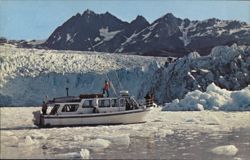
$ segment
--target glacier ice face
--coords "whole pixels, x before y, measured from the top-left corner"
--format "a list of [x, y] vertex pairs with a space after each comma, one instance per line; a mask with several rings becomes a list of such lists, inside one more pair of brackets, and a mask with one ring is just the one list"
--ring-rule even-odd
[[[111, 80], [117, 91], [122, 90], [129, 90], [130, 94], [135, 96], [136, 98], [143, 97], [150, 88], [151, 78], [158, 69], [163, 66], [167, 58], [159, 58], [135, 56], [111, 54], [105, 53], [96, 53], [61, 51], [50, 51], [31, 49], [22, 49], [9, 46], [0, 46], [0, 58], [2, 63], [0, 65], [0, 106], [27, 106], [40, 105], [44, 96], [48, 95], [50, 98], [64, 96], [66, 95], [66, 87], [69, 87], [69, 94], [72, 95], [77, 96], [82, 93], [101, 93], [104, 81], [107, 80]], [[115, 91], [110, 94], [114, 95]]]
[[169, 102], [176, 98], [181, 99], [185, 96], [188, 92], [196, 90], [205, 91], [209, 84], [214, 83], [221, 88], [224, 88], [230, 90], [238, 90], [244, 88], [250, 84], [250, 47], [241, 47], [234, 45], [230, 47], [225, 46], [221, 46], [215, 47], [210, 55], [202, 57], [194, 56], [197, 54], [191, 54], [185, 57], [178, 59], [173, 63], [168, 64], [168, 66], [160, 70], [160, 73], [158, 73], [157, 82], [153, 84], [153, 88], [157, 91], [156, 93], [156, 97], [159, 97], [160, 102]]
[[[182, 99], [188, 92], [196, 90], [197, 94], [201, 91], [205, 91], [209, 84], [214, 83], [221, 88], [232, 90], [238, 90], [250, 85], [250, 47], [233, 45], [231, 47], [223, 46], [215, 47], [209, 56], [199, 56], [199, 53], [193, 52], [185, 57], [177, 59], [168, 57], [151, 57], [103, 53], [91, 52], [63, 51], [30, 49], [15, 48], [14, 46], [6, 45], [0, 45], [0, 106], [29, 106], [40, 105], [43, 99], [47, 94], [50, 98], [55, 97], [65, 96], [66, 92], [65, 88], [68, 87], [70, 95], [78, 96], [81, 93], [101, 93], [104, 81], [110, 79], [117, 91], [122, 90], [127, 90], [138, 99], [142, 99], [149, 90], [155, 92], [155, 100], [159, 103], [170, 102], [175, 99]], [[196, 110], [203, 110], [205, 101], [201, 100], [196, 106]], [[191, 106], [193, 102], [188, 102]], [[214, 109], [219, 106], [213, 106]]]

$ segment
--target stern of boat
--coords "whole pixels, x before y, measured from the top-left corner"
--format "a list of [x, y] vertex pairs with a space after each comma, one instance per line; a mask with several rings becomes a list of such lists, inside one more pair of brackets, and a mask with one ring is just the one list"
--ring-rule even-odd
[[33, 122], [36, 126], [40, 126], [41, 124], [41, 112], [39, 111], [34, 111], [33, 114], [34, 118], [33, 116]]

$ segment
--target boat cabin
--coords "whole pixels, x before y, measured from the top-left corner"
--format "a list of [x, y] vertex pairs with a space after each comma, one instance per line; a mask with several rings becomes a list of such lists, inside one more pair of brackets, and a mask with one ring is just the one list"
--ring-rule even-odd
[[118, 97], [104, 97], [98, 94], [88, 95], [81, 95], [78, 97], [63, 97], [54, 99], [48, 103], [52, 108], [49, 114], [52, 115], [70, 115], [81, 114], [102, 113], [106, 113], [123, 111], [130, 110], [138, 109], [140, 105], [136, 102], [134, 98], [129, 96], [127, 92], [121, 92], [121, 95]]

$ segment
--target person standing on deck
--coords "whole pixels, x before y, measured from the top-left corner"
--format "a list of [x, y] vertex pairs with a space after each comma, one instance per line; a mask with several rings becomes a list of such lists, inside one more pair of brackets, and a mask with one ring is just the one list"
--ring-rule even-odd
[[109, 90], [110, 84], [106, 79], [105, 82], [103, 89], [103, 95], [104, 95], [106, 91], [107, 97], [109, 97]]
[[48, 114], [46, 113], [48, 108], [48, 104], [47, 106], [48, 100], [48, 96], [46, 95], [43, 102], [42, 109], [43, 115], [44, 115]]
[[43, 102], [42, 111], [43, 115], [44, 115], [48, 114], [45, 112], [47, 112], [47, 108], [48, 108], [47, 104], [44, 100]]

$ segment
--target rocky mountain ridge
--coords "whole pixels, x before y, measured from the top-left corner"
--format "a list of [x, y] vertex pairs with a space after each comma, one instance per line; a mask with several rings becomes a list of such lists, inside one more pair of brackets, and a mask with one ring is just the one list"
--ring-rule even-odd
[[55, 30], [42, 46], [50, 49], [65, 50], [94, 51], [116, 53], [125, 53], [158, 56], [170, 56], [181, 57], [193, 51], [197, 51], [201, 55], [205, 55], [209, 54], [212, 48], [219, 45], [231, 45], [235, 43], [239, 45], [250, 45], [250, 25], [244, 22], [233, 20], [221, 20], [214, 18], [201, 21], [192, 21], [188, 19], [183, 19], [175, 17], [173, 14], [169, 13], [161, 17], [150, 24], [143, 16], [137, 16], [135, 20], [131, 21], [130, 23], [122, 21], [108, 12], [101, 14], [97, 14], [87, 9], [83, 14], [78, 14], [72, 17], [67, 21]]

